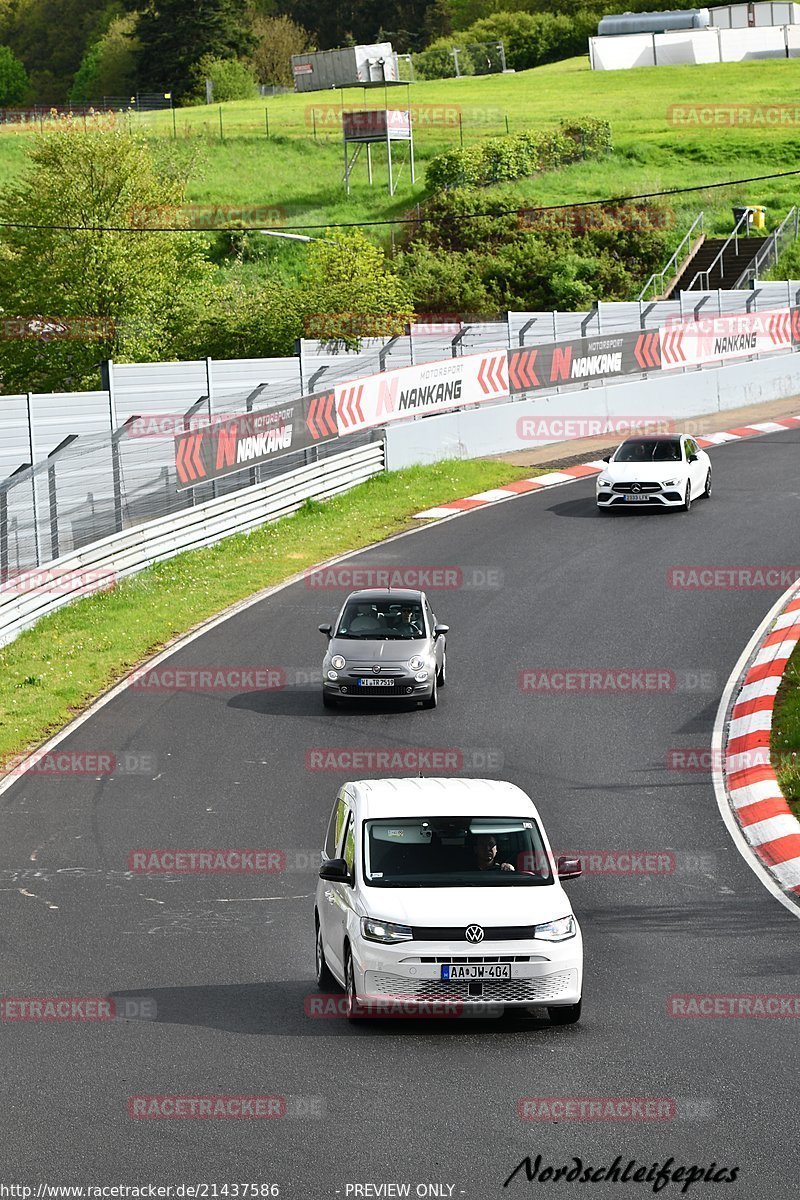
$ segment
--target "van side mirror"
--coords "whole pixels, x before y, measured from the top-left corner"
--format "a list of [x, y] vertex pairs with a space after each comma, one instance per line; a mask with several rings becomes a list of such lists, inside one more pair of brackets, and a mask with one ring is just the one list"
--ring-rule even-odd
[[567, 880], [581, 877], [582, 873], [582, 869], [580, 859], [566, 856], [558, 856], [557, 865], [558, 876], [560, 880]]
[[319, 632], [325, 635], [330, 639], [332, 635], [332, 627], [330, 623], [326, 624], [321, 624], [318, 626]]
[[340, 882], [351, 883], [350, 873], [345, 859], [330, 859], [322, 864], [319, 870], [319, 875], [320, 879], [334, 882]]
[[434, 638], [437, 638], [441, 636], [446, 635], [449, 631], [450, 627], [446, 624], [436, 624], [434, 627]]

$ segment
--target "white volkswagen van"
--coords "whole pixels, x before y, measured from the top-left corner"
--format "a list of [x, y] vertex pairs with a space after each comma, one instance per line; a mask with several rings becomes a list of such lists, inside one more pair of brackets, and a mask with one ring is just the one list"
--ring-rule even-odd
[[327, 831], [315, 904], [317, 983], [324, 992], [335, 981], [346, 990], [345, 1012], [351, 1017], [381, 1015], [393, 1003], [408, 1007], [453, 1004], [466, 1014], [498, 1006], [522, 1008], [546, 1007], [554, 1024], [577, 1023], [581, 1010], [583, 955], [581, 931], [561, 881], [581, 875], [580, 861], [562, 857], [556, 862], [533, 802], [522, 790], [508, 782], [474, 779], [401, 778], [348, 782], [338, 793]]

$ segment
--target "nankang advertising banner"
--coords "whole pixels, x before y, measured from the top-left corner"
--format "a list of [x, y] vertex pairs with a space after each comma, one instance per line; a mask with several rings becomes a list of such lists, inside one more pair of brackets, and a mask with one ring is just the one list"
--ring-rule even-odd
[[466, 356], [394, 370], [335, 386], [336, 412], [339, 432], [343, 435], [374, 426], [421, 415], [425, 416], [472, 404], [508, 398], [507, 351], [501, 350], [485, 354]]
[[511, 394], [534, 391], [561, 385], [586, 381], [604, 381], [611, 378], [661, 369], [661, 360], [658, 330], [630, 332], [566, 340], [529, 348], [523, 348], [508, 352], [509, 387]]
[[793, 325], [791, 311], [787, 308], [705, 318], [665, 325], [660, 328], [662, 367], [666, 370], [715, 362], [723, 363], [745, 357], [790, 349], [793, 343], [792, 332]]
[[336, 418], [336, 401], [332, 390], [298, 398], [276, 407], [212, 421], [200, 428], [194, 428], [178, 435], [175, 440], [177, 485], [180, 490], [229, 475], [339, 436]]

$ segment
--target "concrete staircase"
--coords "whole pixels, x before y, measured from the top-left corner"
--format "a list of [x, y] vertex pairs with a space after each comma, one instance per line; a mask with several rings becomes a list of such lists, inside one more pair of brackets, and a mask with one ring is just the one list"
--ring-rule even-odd
[[765, 239], [760, 237], [740, 236], [734, 238], [703, 238], [693, 255], [684, 263], [683, 268], [670, 287], [669, 294], [681, 291], [703, 291], [734, 288], [738, 280], [751, 264], [760, 250], [764, 249]]

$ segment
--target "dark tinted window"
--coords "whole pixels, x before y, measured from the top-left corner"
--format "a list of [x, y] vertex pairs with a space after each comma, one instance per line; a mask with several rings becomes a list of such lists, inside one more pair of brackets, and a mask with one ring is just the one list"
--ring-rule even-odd
[[411, 640], [426, 637], [423, 609], [420, 601], [398, 601], [391, 596], [384, 600], [370, 601], [356, 600], [347, 602], [335, 633], [336, 637], [363, 639]]
[[680, 439], [658, 439], [638, 438], [629, 440], [623, 443], [614, 456], [614, 462], [647, 462], [682, 461]]

